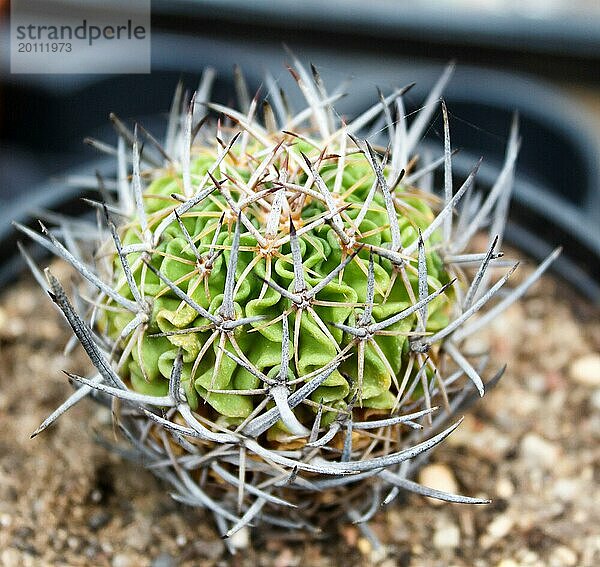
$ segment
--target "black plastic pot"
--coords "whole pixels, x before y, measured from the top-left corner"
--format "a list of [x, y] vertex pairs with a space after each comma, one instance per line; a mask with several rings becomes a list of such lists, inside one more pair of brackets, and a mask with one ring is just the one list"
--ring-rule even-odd
[[458, 2], [451, 6], [436, 2], [395, 3], [388, 0], [373, 0], [367, 3], [360, 0], [330, 0], [325, 4], [320, 0], [306, 0], [302, 2], [261, 0], [203, 0], [199, 11], [197, 0], [153, 0], [153, 14], [156, 20], [177, 16], [184, 16], [185, 21], [178, 24], [190, 25], [209, 20], [227, 22], [233, 27], [263, 26], [292, 33], [300, 31], [306, 34], [349, 37], [356, 42], [361, 38], [382, 40], [389, 39], [396, 42], [410, 40], [423, 42], [425, 37], [428, 43], [475, 45], [479, 48], [493, 47], [552, 54], [591, 56], [600, 54], [600, 30], [591, 7], [585, 12], [571, 8], [565, 18], [565, 8], [536, 11], [535, 7], [516, 9], [510, 5], [489, 9], [483, 5]]

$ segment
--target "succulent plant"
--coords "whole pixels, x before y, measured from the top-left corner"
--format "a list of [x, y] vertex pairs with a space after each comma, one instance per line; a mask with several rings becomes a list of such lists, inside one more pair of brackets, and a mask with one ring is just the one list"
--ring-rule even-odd
[[[75, 308], [58, 279], [47, 269], [44, 277], [23, 250], [35, 276], [61, 310], [97, 371], [89, 377], [68, 374], [77, 390], [35, 431], [36, 435], [88, 394], [113, 406], [116, 423], [129, 443], [127, 452], [172, 485], [176, 500], [211, 511], [222, 534], [230, 536], [245, 525], [263, 522], [287, 528], [321, 529], [329, 518], [343, 514], [355, 521], [366, 521], [402, 490], [453, 502], [482, 503], [486, 500], [444, 493], [418, 484], [410, 478], [432, 449], [460, 425], [456, 415], [500, 378], [502, 369], [484, 383], [486, 355], [463, 349], [464, 342], [524, 293], [558, 255], [556, 251], [516, 288], [498, 300], [500, 291], [517, 266], [501, 258], [501, 245], [519, 143], [516, 119], [510, 133], [504, 166], [490, 192], [482, 196], [473, 189], [479, 162], [455, 192], [453, 185], [452, 158], [447, 110], [440, 96], [453, 68], [446, 69], [411, 124], [407, 124], [402, 98], [407, 88], [396, 90], [347, 123], [332, 108], [341, 93], [328, 94], [316, 69], [310, 72], [295, 59], [292, 73], [309, 106], [294, 114], [273, 78], [267, 75], [268, 98], [250, 100], [241, 72], [236, 73], [239, 109], [208, 102], [213, 71], [205, 71], [195, 96], [188, 103], [177, 88], [163, 145], [137, 124], [133, 131], [113, 115], [118, 138], [116, 148], [91, 139], [90, 143], [116, 157], [116, 179], [97, 181], [105, 202], [89, 201], [97, 212], [97, 222], [53, 216], [57, 229], [19, 227], [28, 236], [73, 266], [82, 277]], [[445, 142], [439, 158], [431, 160], [417, 147], [434, 114], [441, 108]], [[489, 226], [488, 249], [478, 252], [468, 248], [474, 234]], [[431, 190], [432, 173], [443, 167], [441, 197]], [[492, 284], [494, 267], [509, 269]], [[221, 116], [216, 122], [207, 118], [210, 111]]]

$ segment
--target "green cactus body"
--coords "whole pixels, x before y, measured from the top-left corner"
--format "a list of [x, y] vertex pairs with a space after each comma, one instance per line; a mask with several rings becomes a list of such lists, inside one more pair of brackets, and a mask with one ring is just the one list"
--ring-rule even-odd
[[[299, 312], [288, 300], [264, 282], [269, 278], [285, 289], [293, 290], [294, 273], [289, 240], [289, 222], [282, 216], [266, 250], [249, 230], [240, 235], [240, 253], [237, 261], [235, 303], [237, 318], [263, 316], [248, 329], [234, 331], [236, 345], [256, 368], [267, 376], [277, 374], [280, 365], [282, 334], [281, 316], [287, 316], [299, 326], [290, 349], [291, 376], [305, 376], [330, 362], [342, 350], [349, 356], [310, 396], [316, 406], [296, 408], [298, 420], [311, 424], [319, 402], [329, 409], [323, 413], [323, 424], [329, 423], [351, 403], [354, 407], [388, 412], [398, 404], [398, 385], [407, 367], [407, 338], [416, 332], [416, 313], [389, 327], [390, 334], [375, 337], [378, 348], [365, 344], [363, 378], [359, 381], [356, 340], [331, 324], [355, 324], [367, 300], [367, 271], [370, 253], [366, 248], [316, 295], [315, 311], [317, 320], [306, 310]], [[133, 254], [129, 258], [131, 265], [139, 264], [134, 278], [154, 308], [147, 328], [129, 355], [127, 366], [132, 389], [145, 394], [165, 396], [168, 391], [168, 383], [179, 348], [184, 353], [181, 382], [193, 410], [207, 404], [212, 410], [211, 417], [231, 426], [248, 417], [261, 397], [236, 394], [234, 390], [249, 390], [265, 386], [258, 378], [218, 351], [224, 348], [235, 354], [230, 341], [216, 341], [208, 321], [181, 300]], [[177, 219], [168, 226], [149, 262], [209, 312], [218, 314], [222, 299], [235, 219], [224, 196], [217, 193], [189, 210], [180, 219], [202, 257], [222, 252], [208, 271], [196, 257]], [[318, 172], [344, 214], [346, 229], [356, 220], [377, 178], [366, 157], [359, 152], [347, 156], [339, 191], [334, 193], [337, 171], [334, 158], [323, 160]], [[331, 225], [323, 223], [298, 236], [308, 288], [315, 286], [353, 251], [344, 249]], [[374, 259], [375, 290], [373, 317], [375, 322], [395, 315], [410, 306], [419, 289], [416, 268], [409, 263], [407, 273], [413, 297], [391, 262], [383, 257]], [[399, 184], [394, 193], [403, 247], [413, 242], [434, 218], [428, 196]], [[150, 231], [179, 203], [172, 195], [183, 195], [181, 172], [157, 170], [143, 195]], [[226, 179], [223, 184], [238, 203], [245, 196], [238, 183], [249, 183], [268, 147], [254, 143], [243, 157], [234, 153], [222, 162], [221, 173]], [[391, 234], [383, 194], [375, 191], [370, 206], [356, 230], [357, 243], [385, 248], [391, 245]], [[429, 293], [441, 287], [449, 278], [433, 245], [440, 237], [436, 233], [425, 243]], [[326, 215], [326, 205], [312, 194], [304, 194], [303, 207], [295, 212], [295, 224], [298, 231]], [[436, 297], [429, 305], [426, 332], [433, 333], [448, 324], [450, 295]], [[216, 153], [201, 146], [192, 150], [192, 181], [201, 181], [216, 158]], [[288, 167], [287, 181], [305, 187], [308, 175], [299, 165], [291, 166], [288, 153], [281, 151], [272, 159], [272, 166], [281, 172]], [[133, 315], [106, 309], [104, 323], [111, 339], [117, 339]], [[268, 212], [259, 200], [244, 210], [248, 219], [259, 232], [265, 234]], [[140, 223], [133, 220], [124, 226], [122, 239], [125, 246], [142, 242]], [[132, 299], [119, 259], [115, 254], [113, 280], [119, 292]], [[324, 150], [290, 140], [288, 148], [299, 159], [301, 150], [314, 160]], [[285, 426], [279, 421], [268, 433], [270, 437], [285, 436]], [[275, 190], [263, 199], [271, 205], [278, 185], [268, 181], [260, 188]], [[275, 146], [287, 137], [268, 140]]]

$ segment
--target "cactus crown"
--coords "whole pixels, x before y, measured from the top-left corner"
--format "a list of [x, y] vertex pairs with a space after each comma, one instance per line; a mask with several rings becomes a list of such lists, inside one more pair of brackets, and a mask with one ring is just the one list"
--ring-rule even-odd
[[[20, 226], [30, 237], [73, 265], [97, 296], [79, 315], [56, 278], [46, 271], [47, 284], [28, 258], [34, 272], [62, 310], [98, 372], [90, 378], [70, 375], [81, 386], [35, 433], [42, 431], [69, 407], [88, 394], [124, 402], [118, 425], [141, 458], [174, 486], [179, 500], [209, 508], [227, 536], [256, 519], [287, 527], [314, 527], [314, 506], [302, 504], [299, 495], [342, 489], [368, 478], [374, 498], [366, 507], [346, 495], [339, 504], [353, 519], [370, 517], [380, 503], [382, 487], [389, 487], [388, 503], [401, 488], [451, 501], [480, 503], [484, 501], [428, 489], [408, 479], [427, 451], [448, 436], [459, 422], [443, 428], [447, 419], [485, 388], [481, 374], [486, 361], [461, 352], [461, 344], [524, 292], [550, 264], [557, 251], [528, 278], [482, 317], [471, 319], [504, 285], [516, 265], [491, 285], [490, 265], [503, 266], [499, 252], [519, 142], [515, 120], [500, 177], [478, 208], [471, 196], [478, 164], [455, 192], [452, 183], [452, 157], [447, 112], [442, 102], [445, 139], [442, 157], [429, 162], [414, 153], [452, 71], [450, 66], [432, 90], [417, 118], [407, 126], [400, 88], [349, 123], [340, 120], [331, 107], [339, 95], [328, 95], [315, 68], [312, 75], [295, 59], [293, 74], [309, 105], [294, 115], [269, 76], [269, 97], [258, 117], [258, 98], [248, 101], [246, 85], [238, 72], [239, 111], [207, 102], [214, 73], [206, 71], [195, 97], [185, 106], [177, 89], [164, 146], [143, 130], [147, 143], [140, 149], [141, 129], [129, 130], [118, 118], [112, 117], [120, 138], [116, 149], [94, 141], [90, 142], [117, 156], [117, 180], [99, 183], [107, 202], [94, 204], [104, 217], [91, 254], [85, 253], [91, 233], [70, 219], [58, 218], [62, 239], [42, 225], [44, 235]], [[466, 252], [470, 239], [486, 222], [491, 227], [487, 252]], [[440, 165], [444, 165], [444, 190], [441, 199], [427, 189], [426, 178]], [[225, 117], [211, 127], [205, 116], [209, 108]], [[368, 125], [389, 135], [386, 143], [364, 131]], [[268, 511], [277, 506], [293, 507], [286, 519]]]
[[[237, 139], [214, 172], [210, 171], [223, 148], [210, 149], [208, 139], [191, 148], [190, 183], [193, 188], [207, 178], [212, 192], [191, 208], [185, 203], [176, 207], [185, 190], [182, 176], [159, 170], [144, 192], [144, 211], [149, 232], [156, 243], [146, 258], [139, 252], [126, 255], [135, 284], [130, 287], [121, 258], [113, 253], [113, 271], [108, 276], [117, 291], [130, 300], [143, 297], [151, 306], [148, 323], [138, 335], [120, 336], [137, 314], [128, 310], [104, 311], [105, 332], [131, 354], [125, 368], [135, 391], [164, 397], [178, 352], [182, 352], [181, 382], [187, 401], [195, 412], [200, 406], [223, 425], [239, 425], [262, 400], [254, 391], [276, 382], [288, 389], [336, 359], [340, 362], [307, 398], [313, 405], [300, 404], [269, 429], [269, 435], [282, 440], [312, 424], [319, 404], [323, 404], [322, 426], [330, 423], [352, 407], [386, 413], [400, 405], [407, 388], [397, 382], [408, 362], [408, 339], [439, 331], [448, 323], [450, 294], [439, 291], [450, 280], [434, 247], [436, 232], [419, 245], [425, 260], [421, 268], [427, 279], [420, 294], [433, 295], [421, 311], [409, 310], [419, 295], [418, 262], [400, 258], [403, 248], [414, 244], [435, 216], [427, 203], [435, 200], [401, 183], [401, 173], [381, 164], [375, 150], [341, 147], [336, 137], [327, 148], [316, 147], [284, 133], [260, 132], [260, 140], [239, 148], [244, 140]], [[143, 245], [142, 223], [138, 217], [121, 230], [122, 247]], [[396, 254], [403, 265], [402, 270], [379, 252]], [[392, 192], [385, 177], [398, 179]], [[386, 203], [393, 207], [393, 222], [389, 221]], [[136, 342], [135, 348], [127, 348], [127, 341]], [[111, 297], [103, 305], [115, 305]], [[193, 303], [180, 296], [184, 291]]]

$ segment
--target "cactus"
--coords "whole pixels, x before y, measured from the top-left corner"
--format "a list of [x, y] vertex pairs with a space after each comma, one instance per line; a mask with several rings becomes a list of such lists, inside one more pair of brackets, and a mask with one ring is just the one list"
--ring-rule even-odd
[[[329, 518], [341, 515], [362, 523], [403, 490], [452, 502], [483, 503], [487, 500], [440, 492], [409, 479], [431, 450], [461, 424], [457, 414], [500, 378], [503, 368], [484, 383], [486, 356], [463, 349], [463, 343], [525, 292], [558, 255], [556, 251], [514, 290], [496, 299], [518, 264], [507, 263], [500, 251], [519, 142], [516, 119], [510, 133], [504, 166], [490, 192], [481, 198], [473, 189], [479, 162], [455, 192], [453, 185], [451, 148], [447, 109], [441, 101], [445, 143], [440, 158], [429, 160], [416, 148], [439, 103], [453, 67], [446, 69], [409, 127], [401, 98], [408, 88], [396, 90], [352, 121], [341, 120], [332, 107], [341, 94], [328, 95], [316, 68], [310, 73], [295, 59], [292, 73], [309, 106], [295, 115], [272, 78], [267, 75], [268, 95], [259, 111], [259, 97], [249, 100], [243, 76], [237, 70], [238, 110], [209, 102], [213, 71], [206, 71], [192, 100], [184, 103], [181, 88], [176, 91], [164, 145], [138, 125], [132, 130], [112, 115], [119, 138], [116, 148], [91, 139], [89, 143], [117, 157], [115, 181], [97, 180], [105, 202], [88, 201], [97, 210], [97, 223], [53, 215], [59, 228], [40, 232], [18, 225], [24, 233], [78, 270], [82, 283], [77, 310], [49, 269], [42, 275], [22, 248], [35, 276], [61, 310], [97, 371], [90, 378], [68, 374], [77, 389], [33, 434], [38, 434], [87, 395], [113, 405], [116, 423], [130, 445], [128, 452], [170, 484], [178, 501], [210, 510], [222, 535], [230, 536], [248, 524], [266, 523], [287, 528], [322, 529]], [[488, 224], [488, 249], [477, 253], [468, 248], [472, 236]], [[431, 191], [431, 172], [443, 166], [442, 197]], [[492, 267], [508, 269], [493, 284]], [[209, 110], [221, 116], [217, 123], [207, 120]]]

